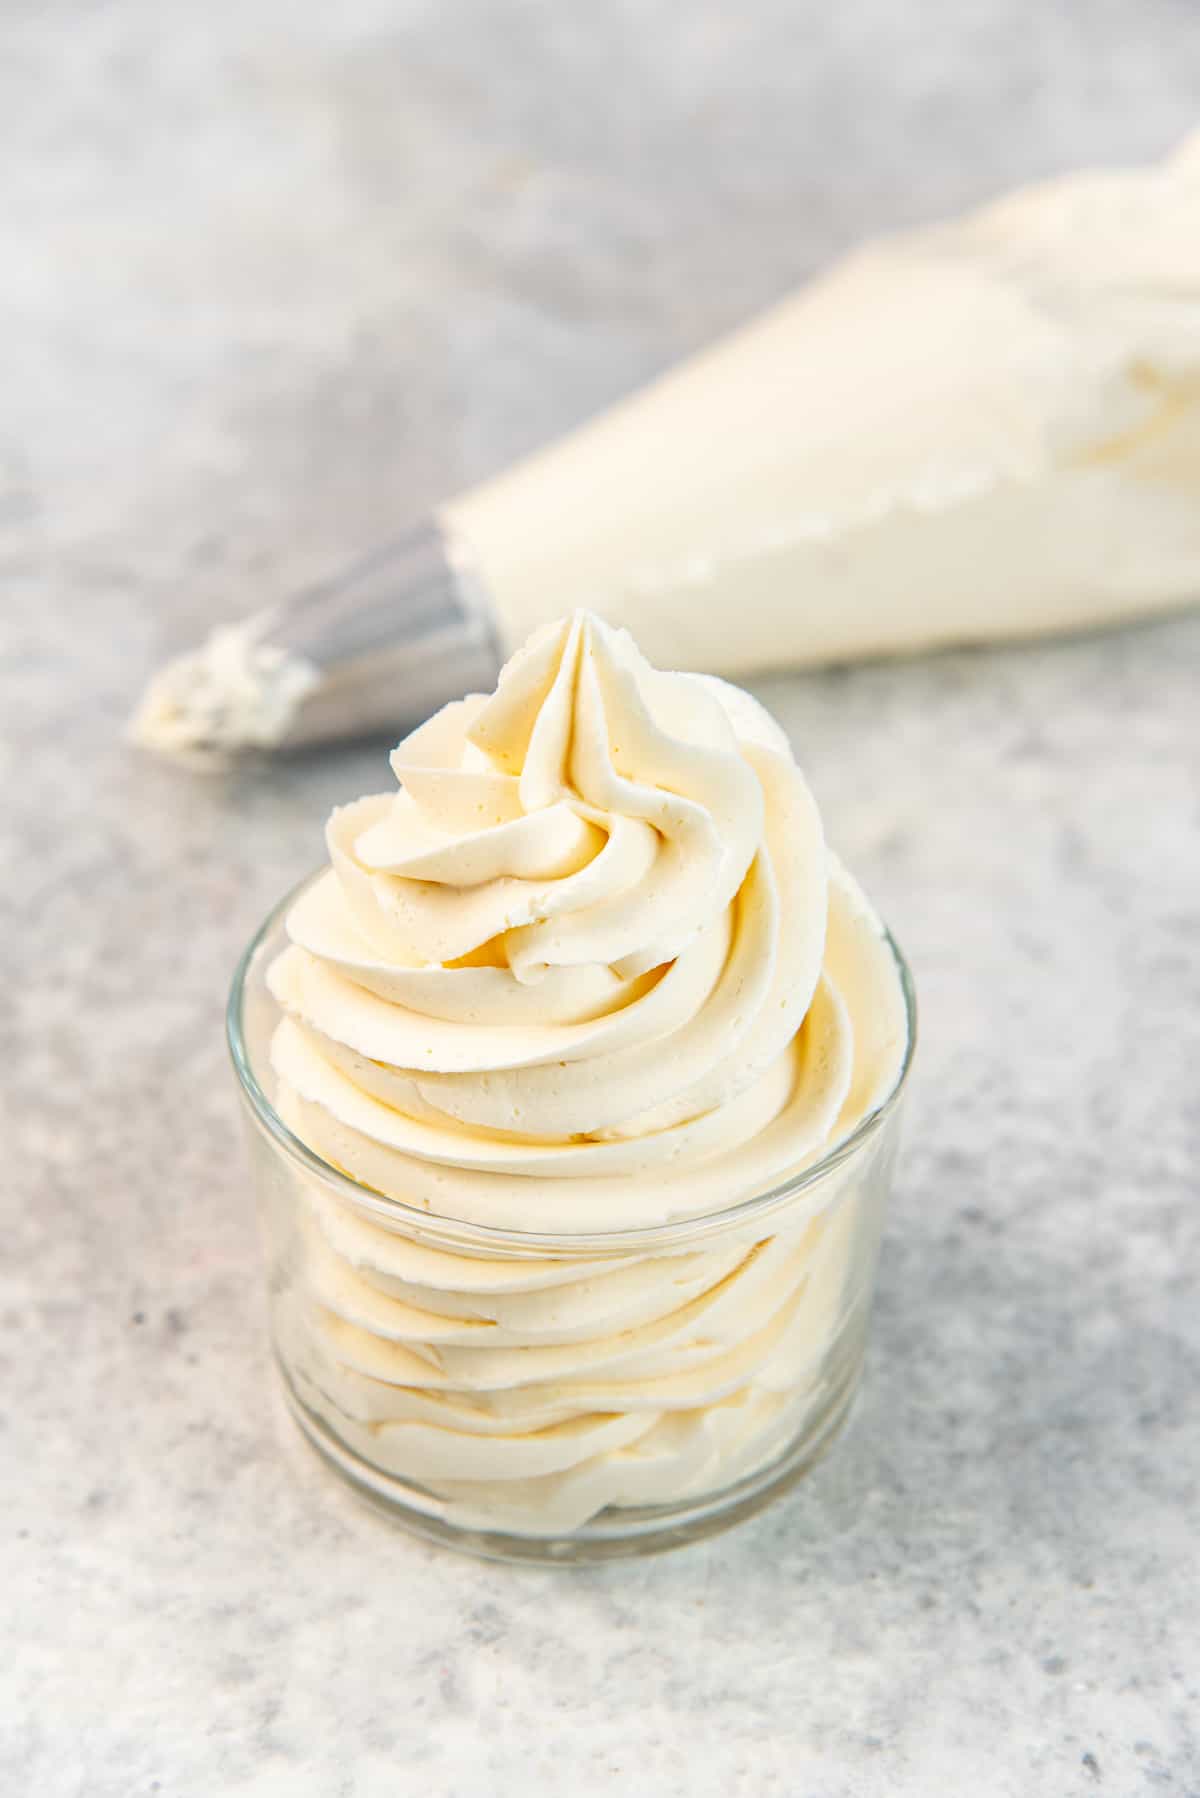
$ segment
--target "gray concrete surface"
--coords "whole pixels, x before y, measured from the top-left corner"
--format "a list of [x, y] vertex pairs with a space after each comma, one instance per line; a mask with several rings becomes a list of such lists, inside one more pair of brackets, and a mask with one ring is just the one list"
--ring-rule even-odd
[[754, 309], [865, 232], [944, 212], [1021, 178], [1084, 160], [1156, 154], [1200, 116], [1200, 20], [1181, 0], [892, 4], [390, 4], [196, 6], [51, 0], [0, 15], [0, 475], [4, 1249], [0, 1261], [0, 1790], [17, 1798], [373, 1798], [612, 1792], [709, 1798], [1029, 1798], [1200, 1792], [1197, 1200], [1199, 617], [1073, 643], [762, 682], [793, 734], [838, 843], [910, 948], [924, 1003], [924, 1042], [883, 1274], [868, 1396], [855, 1435], [806, 1489], [738, 1532], [663, 1561], [569, 1577], [473, 1565], [410, 1542], [358, 1508], [289, 1435], [268, 1384], [252, 1220], [219, 1026], [234, 955], [275, 896], [318, 857], [324, 811], [381, 777], [380, 751], [358, 748], [209, 782], [145, 760], [121, 743], [121, 722], [150, 667], [212, 623], [311, 577]]

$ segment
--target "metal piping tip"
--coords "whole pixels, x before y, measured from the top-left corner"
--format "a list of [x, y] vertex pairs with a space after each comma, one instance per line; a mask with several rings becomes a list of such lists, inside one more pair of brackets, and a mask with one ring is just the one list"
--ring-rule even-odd
[[326, 581], [232, 625], [220, 627], [199, 648], [171, 661], [151, 679], [129, 724], [130, 739], [150, 750], [203, 766], [223, 766], [250, 751], [269, 752], [352, 736], [388, 732], [399, 737], [407, 727], [464, 692], [494, 687], [502, 659], [492, 608], [477, 579], [436, 522], [429, 520]]

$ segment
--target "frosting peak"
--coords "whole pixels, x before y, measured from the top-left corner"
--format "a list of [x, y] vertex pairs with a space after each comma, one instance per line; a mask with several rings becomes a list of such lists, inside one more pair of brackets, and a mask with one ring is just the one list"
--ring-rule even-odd
[[672, 960], [730, 903], [745, 877], [762, 833], [763, 797], [719, 702], [699, 682], [657, 677], [624, 632], [614, 632], [591, 614], [580, 613], [543, 631], [506, 666], [495, 695], [448, 707], [404, 742], [390, 758], [402, 790], [378, 822], [356, 837], [352, 851], [377, 874], [430, 883], [438, 891], [400, 891], [407, 922], [406, 955], [417, 962], [495, 953], [521, 983], [540, 980], [550, 967], [611, 966], [620, 978], [631, 978]]

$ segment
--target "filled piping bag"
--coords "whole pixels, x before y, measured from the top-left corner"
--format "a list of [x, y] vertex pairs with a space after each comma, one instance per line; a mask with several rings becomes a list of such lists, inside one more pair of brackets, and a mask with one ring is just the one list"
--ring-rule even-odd
[[1162, 164], [1140, 171], [1077, 173], [1018, 192], [959, 221], [896, 236], [858, 250], [775, 308], [576, 431], [439, 509], [435, 517], [316, 588], [224, 629], [153, 678], [131, 727], [137, 740], [160, 751], [221, 756], [400, 727], [470, 688], [491, 689], [501, 661], [539, 625], [579, 605], [632, 628], [651, 662], [730, 675], [1101, 625], [1200, 599], [1200, 133]]

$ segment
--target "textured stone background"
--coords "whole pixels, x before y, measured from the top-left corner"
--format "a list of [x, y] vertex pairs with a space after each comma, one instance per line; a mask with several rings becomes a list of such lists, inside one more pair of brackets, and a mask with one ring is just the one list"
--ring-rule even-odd
[[219, 1020], [234, 955], [271, 900], [316, 859], [326, 807], [379, 781], [380, 752], [357, 749], [210, 783], [142, 759], [120, 742], [121, 722], [149, 668], [211, 623], [309, 578], [764, 303], [865, 232], [942, 213], [1022, 178], [1085, 160], [1157, 154], [1200, 115], [1200, 19], [1186, 0], [988, 0], [495, 4], [44, 2], [0, 13], [0, 465], [3, 1081], [0, 1790], [17, 1798], [373, 1798], [612, 1792], [715, 1798], [1028, 1798], [1199, 1792], [1197, 1161], [1200, 617], [1079, 642], [762, 683], [792, 730], [832, 830], [911, 950], [924, 1002], [924, 1046], [883, 1275], [869, 1392], [856, 1434], [807, 1489], [737, 1533], [656, 1563], [571, 1577], [474, 1565], [410, 1542], [356, 1507], [288, 1434], [267, 1383], [254, 1239]]

